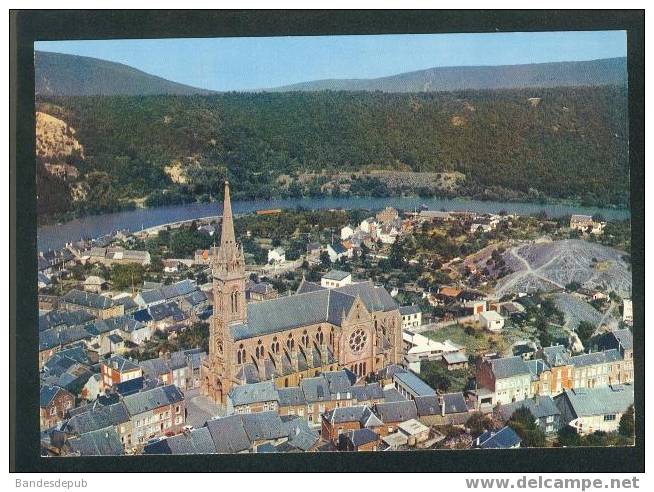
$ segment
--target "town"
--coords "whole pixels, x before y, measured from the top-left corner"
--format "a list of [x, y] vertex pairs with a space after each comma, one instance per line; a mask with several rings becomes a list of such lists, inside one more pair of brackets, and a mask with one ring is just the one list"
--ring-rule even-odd
[[123, 231], [95, 239], [72, 239], [63, 249], [38, 253], [41, 450], [44, 456], [362, 451], [632, 445], [634, 433], [634, 381], [629, 223], [584, 215], [557, 217], [428, 210], [332, 210], [318, 211], [271, 209], [237, 217], [232, 215], [229, 186], [226, 182], [222, 215], [131, 232]]

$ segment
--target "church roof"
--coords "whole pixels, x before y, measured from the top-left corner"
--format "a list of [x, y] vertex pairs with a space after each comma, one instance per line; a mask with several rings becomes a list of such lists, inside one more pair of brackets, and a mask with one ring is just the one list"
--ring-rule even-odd
[[242, 323], [231, 326], [232, 334], [236, 341], [269, 334], [323, 322], [327, 322], [337, 325], [341, 325], [343, 313], [347, 313], [358, 296], [370, 312], [381, 311], [389, 311], [397, 309], [397, 304], [384, 288], [374, 286], [372, 282], [361, 282], [333, 289], [321, 289], [259, 302], [248, 305], [247, 312], [248, 318], [247, 323]]

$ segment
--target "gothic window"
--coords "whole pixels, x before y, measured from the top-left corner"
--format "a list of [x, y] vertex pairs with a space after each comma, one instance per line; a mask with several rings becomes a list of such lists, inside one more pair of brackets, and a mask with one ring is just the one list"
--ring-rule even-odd
[[329, 340], [330, 345], [333, 346], [334, 344], [334, 332], [333, 327], [330, 331]]
[[290, 350], [294, 349], [295, 346], [294, 341], [291, 334], [290, 333], [287, 342], [287, 348]]
[[256, 355], [257, 359], [265, 357], [264, 356], [264, 348], [260, 339], [256, 348]]
[[246, 361], [246, 351], [243, 345], [244, 344], [240, 344], [239, 349], [237, 352], [237, 363], [240, 364], [244, 364]]
[[361, 329], [356, 329], [350, 336], [349, 340], [349, 344], [350, 348], [353, 353], [359, 353], [363, 350], [366, 345], [367, 341], [367, 333]]
[[271, 346], [271, 351], [276, 354], [280, 353], [279, 352], [279, 341], [277, 341], [277, 337], [274, 337]]
[[323, 344], [324, 336], [320, 327], [319, 327], [316, 335], [316, 339], [319, 345], [321, 345]]
[[302, 338], [302, 343], [305, 347], [308, 346], [309, 342], [309, 337], [307, 333], [307, 330], [304, 330]]

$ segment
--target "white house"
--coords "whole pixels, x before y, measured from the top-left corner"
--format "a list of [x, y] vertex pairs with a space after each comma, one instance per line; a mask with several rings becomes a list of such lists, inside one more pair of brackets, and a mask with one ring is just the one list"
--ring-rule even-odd
[[630, 325], [633, 324], [633, 311], [632, 300], [630, 299], [624, 299], [623, 302], [623, 322]]
[[634, 391], [631, 385], [614, 385], [594, 388], [583, 388], [567, 390], [555, 397], [555, 402], [562, 414], [564, 422], [580, 434], [590, 434], [597, 431], [614, 432], [618, 430], [621, 417], [634, 402]]
[[341, 240], [345, 240], [350, 238], [354, 233], [354, 228], [350, 225], [349, 224], [341, 228], [340, 232], [341, 236]]
[[285, 254], [285, 250], [280, 247], [268, 250], [268, 263], [283, 263], [286, 261]]
[[402, 328], [407, 329], [419, 327], [422, 323], [422, 313], [420, 307], [417, 305], [411, 305], [409, 306], [400, 306], [399, 310], [402, 317]]
[[486, 311], [479, 314], [479, 318], [482, 326], [483, 327], [492, 332], [499, 332], [503, 329], [505, 321], [501, 315], [495, 311]]
[[321, 286], [328, 288], [338, 288], [352, 283], [352, 276], [350, 272], [346, 272], [338, 270], [331, 270], [321, 278]]
[[449, 340], [442, 342], [435, 341], [421, 334], [413, 332], [409, 330], [403, 330], [403, 342], [405, 354], [404, 360], [407, 368], [418, 374], [420, 373], [420, 368], [422, 360], [431, 361], [436, 361], [442, 359], [443, 355], [450, 353], [456, 353], [461, 351], [461, 348]]
[[332, 263], [337, 261], [343, 257], [348, 257], [348, 251], [342, 244], [337, 243], [335, 244], [329, 244], [327, 247], [327, 252], [329, 256]]

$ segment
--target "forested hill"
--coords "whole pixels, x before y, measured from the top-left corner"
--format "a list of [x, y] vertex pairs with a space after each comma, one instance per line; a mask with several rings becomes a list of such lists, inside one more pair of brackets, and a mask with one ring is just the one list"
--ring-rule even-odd
[[[149, 205], [219, 197], [225, 175], [232, 181], [236, 198], [312, 195], [324, 193], [383, 194], [394, 192], [378, 180], [353, 175], [363, 169], [385, 169], [465, 175], [464, 183], [448, 193], [502, 199], [576, 198], [590, 204], [628, 204], [627, 88], [600, 87], [405, 94], [334, 92], [219, 94], [207, 96], [61, 97], [37, 98], [37, 109], [68, 124], [84, 154], [72, 151], [61, 159], [79, 171], [79, 177], [69, 175], [65, 181], [45, 172], [45, 158], [39, 160], [39, 210], [43, 215], [71, 211], [82, 213], [102, 211], [118, 207], [129, 199], [146, 198]], [[410, 186], [401, 192], [427, 194], [435, 191]]]
[[209, 91], [173, 82], [141, 71], [126, 65], [95, 58], [57, 53], [35, 51], [35, 91], [37, 95], [138, 95], [171, 94], [183, 95], [198, 94], [209, 94]]
[[526, 88], [535, 87], [562, 87], [612, 85], [627, 85], [627, 62], [625, 57], [584, 61], [499, 66], [439, 67], [373, 79], [331, 79], [306, 82], [270, 89], [274, 91], [309, 91], [332, 90], [400, 92], [447, 91], [469, 90]]

